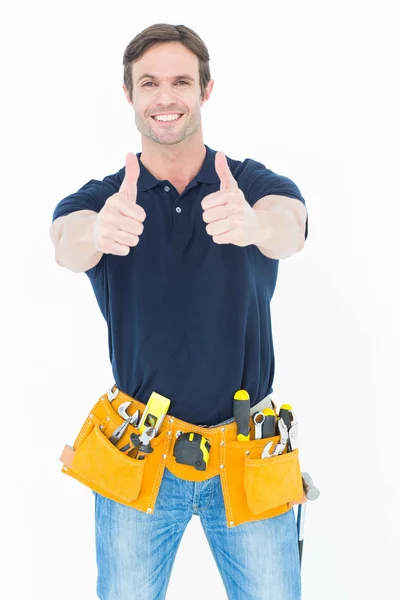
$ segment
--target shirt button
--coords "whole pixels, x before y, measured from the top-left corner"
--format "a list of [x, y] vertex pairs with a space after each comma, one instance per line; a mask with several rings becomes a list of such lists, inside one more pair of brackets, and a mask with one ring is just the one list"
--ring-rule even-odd
[[180, 213], [181, 212], [181, 208], [179, 207], [177, 207], [176, 210], [176, 212]]
[[165, 187], [164, 185], [164, 189], [167, 193], [168, 192], [170, 191], [170, 187], [166, 185]]

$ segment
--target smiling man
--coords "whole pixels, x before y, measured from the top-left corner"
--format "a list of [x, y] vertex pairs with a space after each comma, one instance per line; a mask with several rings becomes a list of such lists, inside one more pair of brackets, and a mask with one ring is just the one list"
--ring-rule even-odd
[[[279, 261], [301, 251], [308, 233], [308, 219], [304, 199], [293, 181], [253, 159], [237, 160], [210, 148], [203, 141], [201, 109], [210, 98], [214, 83], [210, 75], [208, 50], [199, 36], [185, 25], [156, 24], [139, 33], [125, 49], [123, 89], [141, 135], [142, 152], [127, 154], [125, 167], [101, 180], [91, 179], [56, 205], [51, 230], [58, 265], [87, 274], [108, 327], [109, 354], [116, 386], [109, 400], [114, 403], [122, 397], [145, 405], [154, 391], [170, 399], [170, 407], [159, 433], [165, 444], [163, 452], [157, 452], [157, 439], [142, 465], [136, 456], [121, 457], [121, 470], [113, 470], [114, 489], [106, 489], [101, 471], [82, 479], [95, 493], [96, 546], [98, 570], [97, 593], [102, 600], [159, 600], [165, 598], [173, 564], [184, 530], [193, 515], [199, 515], [230, 600], [298, 600], [301, 596], [300, 569], [293, 504], [304, 500], [295, 491], [287, 471], [297, 477], [299, 470], [290, 452], [273, 459], [275, 481], [264, 480], [265, 469], [250, 469], [249, 454], [254, 466], [266, 467], [271, 458], [261, 458], [264, 440], [253, 439], [235, 442], [238, 426], [234, 417], [234, 396], [238, 389], [249, 392], [248, 415], [271, 405], [275, 362], [273, 350], [270, 304], [276, 284]], [[136, 463], [144, 472], [139, 496], [128, 501], [121, 483], [123, 470]], [[188, 432], [186, 462], [180, 463], [173, 447], [182, 432]], [[113, 432], [108, 418], [102, 422], [103, 450], [108, 447], [109, 457], [117, 457], [109, 439]], [[279, 464], [288, 458], [285, 479], [279, 477]], [[80, 475], [77, 459], [70, 466]], [[257, 472], [256, 487], [249, 480]]]

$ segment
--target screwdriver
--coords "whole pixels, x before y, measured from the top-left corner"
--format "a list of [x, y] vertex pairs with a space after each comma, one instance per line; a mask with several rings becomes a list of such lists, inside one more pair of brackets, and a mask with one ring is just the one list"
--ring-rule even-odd
[[250, 418], [250, 396], [246, 390], [238, 390], [234, 396], [234, 417], [236, 421], [237, 425], [237, 440], [242, 441], [246, 441], [250, 439], [250, 428], [249, 424]]
[[262, 426], [262, 437], [265, 438], [273, 437], [275, 434], [276, 419], [276, 415], [275, 411], [271, 408], [266, 408], [263, 412], [265, 419]]
[[279, 417], [283, 419], [284, 422], [288, 429], [291, 427], [292, 419], [293, 421], [292, 406], [289, 404], [283, 404], [280, 409], [279, 413]]

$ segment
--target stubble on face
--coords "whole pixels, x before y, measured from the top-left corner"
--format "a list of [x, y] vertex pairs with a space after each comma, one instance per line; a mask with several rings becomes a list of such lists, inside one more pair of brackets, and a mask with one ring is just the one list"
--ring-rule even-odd
[[[135, 123], [138, 130], [142, 135], [159, 144], [177, 144], [195, 133], [201, 125], [200, 86], [198, 82], [198, 58], [180, 43], [169, 43], [150, 48], [137, 63], [133, 64], [133, 106], [135, 113]], [[156, 113], [178, 113], [183, 115], [176, 123], [167, 124], [159, 123], [151, 117]], [[179, 81], [179, 76], [184, 73], [189, 73], [196, 81], [186, 84]], [[144, 73], [154, 73], [158, 79], [147, 78], [139, 82], [136, 81]], [[160, 85], [164, 93], [161, 98], [160, 94]]]
[[[164, 144], [177, 144], [197, 131], [201, 124], [201, 117], [200, 113], [187, 112], [189, 108], [185, 107], [185, 111], [179, 121], [170, 125], [158, 124], [150, 115], [142, 117], [139, 111], [135, 111], [135, 121], [138, 131], [145, 136], [157, 143]], [[183, 107], [179, 110], [174, 109], [166, 112], [182, 112]]]

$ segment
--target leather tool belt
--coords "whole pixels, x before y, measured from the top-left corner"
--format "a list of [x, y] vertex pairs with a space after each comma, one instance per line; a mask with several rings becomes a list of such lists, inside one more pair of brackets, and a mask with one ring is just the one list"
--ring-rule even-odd
[[[106, 394], [100, 397], [85, 421], [76, 439], [73, 447], [66, 445], [60, 458], [63, 473], [76, 479], [91, 489], [110, 499], [147, 513], [153, 513], [165, 468], [181, 479], [192, 481], [202, 481], [218, 475], [221, 479], [226, 515], [227, 526], [231, 528], [246, 522], [269, 518], [287, 512], [291, 501], [300, 501], [303, 495], [302, 477], [299, 461], [298, 449], [287, 453], [287, 446], [282, 455], [261, 459], [263, 447], [270, 441], [279, 442], [279, 436], [254, 440], [254, 425], [250, 419], [251, 437], [250, 441], [236, 441], [237, 426], [235, 421], [224, 425], [212, 427], [200, 427], [167, 414], [151, 444], [153, 452], [145, 456], [144, 460], [138, 460], [123, 453], [107, 439], [124, 420], [118, 413], [118, 405], [129, 400], [132, 404], [128, 410], [131, 414], [139, 408], [142, 415], [146, 405], [113, 386]], [[206, 471], [200, 471], [189, 465], [177, 463], [173, 454], [174, 443], [178, 432], [192, 432], [201, 434], [210, 440], [211, 448]], [[138, 429], [129, 424], [118, 446], [122, 446], [129, 441], [132, 432], [138, 433]]]

